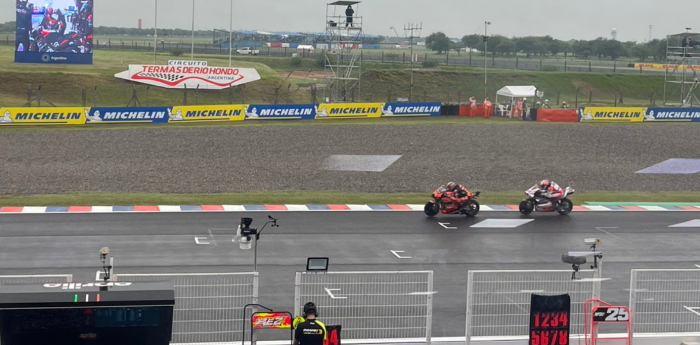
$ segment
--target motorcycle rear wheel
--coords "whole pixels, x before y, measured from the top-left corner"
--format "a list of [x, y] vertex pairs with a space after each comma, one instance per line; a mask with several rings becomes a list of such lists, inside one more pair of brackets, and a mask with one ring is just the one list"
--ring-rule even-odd
[[439, 206], [435, 203], [431, 202], [427, 202], [424, 208], [424, 210], [425, 214], [429, 217], [433, 217], [439, 213]]
[[522, 214], [527, 215], [531, 214], [534, 210], [535, 206], [533, 202], [529, 200], [523, 200], [519, 205], [519, 210]]
[[573, 208], [573, 203], [568, 199], [562, 199], [557, 209], [557, 212], [561, 215], [567, 215], [572, 212]]

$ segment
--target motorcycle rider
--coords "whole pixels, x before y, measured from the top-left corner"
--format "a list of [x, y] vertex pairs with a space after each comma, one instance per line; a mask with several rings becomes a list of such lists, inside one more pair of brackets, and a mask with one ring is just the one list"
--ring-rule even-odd
[[545, 205], [548, 203], [558, 202], [564, 195], [564, 191], [558, 184], [551, 180], [545, 179], [539, 183], [539, 190], [544, 199], [540, 200], [540, 205]]
[[448, 182], [445, 186], [446, 190], [453, 193], [452, 196], [453, 200], [454, 200], [461, 204], [466, 200], [468, 194], [468, 190], [463, 186], [455, 182]]

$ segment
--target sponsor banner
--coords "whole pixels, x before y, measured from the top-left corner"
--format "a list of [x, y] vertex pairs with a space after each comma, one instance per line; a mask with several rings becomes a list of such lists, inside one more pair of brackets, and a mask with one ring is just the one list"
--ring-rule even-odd
[[244, 105], [245, 120], [252, 120], [283, 119], [314, 119], [316, 112], [315, 105]]
[[285, 312], [272, 312], [270, 313], [257, 313], [253, 314], [252, 319], [252, 325], [254, 329], [290, 329], [292, 325], [292, 318], [290, 314]]
[[609, 107], [587, 107], [579, 109], [579, 117], [581, 122], [642, 122], [644, 118], [647, 108], [639, 108]]
[[324, 103], [319, 105], [315, 108], [316, 112], [315, 119], [349, 118], [377, 118], [381, 117], [383, 108], [383, 103]]
[[89, 111], [89, 108], [0, 108], [0, 125], [84, 125], [86, 120], [86, 115]]
[[187, 122], [196, 121], [200, 122], [215, 121], [243, 121], [245, 117], [244, 109], [246, 105], [227, 105], [225, 106], [217, 105], [215, 106], [178, 106], [167, 109], [170, 123], [177, 122]]
[[237, 68], [183, 65], [184, 61], [172, 61], [174, 65], [130, 65], [129, 70], [115, 74], [115, 77], [135, 82], [171, 89], [203, 89], [218, 90], [255, 81], [260, 80], [260, 76], [254, 68]]
[[700, 122], [700, 108], [648, 108], [644, 117], [644, 122]]
[[382, 117], [400, 117], [423, 116], [440, 116], [441, 112], [441, 103], [386, 103], [383, 108], [382, 113]]
[[665, 64], [654, 64], [638, 63], [633, 65], [636, 68], [648, 69], [665, 70], [674, 70], [676, 69], [681, 70], [685, 69], [689, 71], [695, 70], [696, 71], [700, 71], [700, 65], [687, 65]]
[[169, 108], [165, 107], [146, 107], [144, 108], [91, 108], [88, 113], [86, 109], [86, 116], [87, 124], [99, 124], [122, 123], [169, 123]]

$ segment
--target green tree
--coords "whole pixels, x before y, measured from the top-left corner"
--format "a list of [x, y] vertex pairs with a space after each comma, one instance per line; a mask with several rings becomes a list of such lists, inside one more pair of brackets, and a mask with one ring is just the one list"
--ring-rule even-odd
[[461, 40], [463, 45], [471, 50], [475, 49], [479, 49], [483, 45], [483, 41], [482, 36], [473, 34], [474, 35], [465, 35]]
[[426, 38], [426, 47], [433, 51], [437, 51], [438, 54], [442, 54], [442, 52], [446, 52], [450, 50], [451, 46], [451, 42], [449, 38], [442, 32], [433, 33]]
[[631, 51], [632, 55], [636, 57], [642, 61], [644, 61], [651, 55], [653, 55], [652, 50], [646, 45], [640, 44], [638, 44], [633, 47], [632, 47]]

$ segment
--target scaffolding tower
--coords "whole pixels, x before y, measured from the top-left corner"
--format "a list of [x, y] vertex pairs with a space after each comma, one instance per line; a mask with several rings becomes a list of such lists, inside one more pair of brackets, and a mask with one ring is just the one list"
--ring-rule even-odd
[[698, 97], [698, 92], [700, 89], [700, 34], [687, 32], [679, 34], [668, 36], [667, 41], [667, 47], [666, 62], [669, 66], [666, 67], [664, 94], [664, 104], [671, 106], [689, 107], [700, 104]]
[[[328, 40], [325, 52], [325, 71], [330, 74], [326, 79], [327, 84], [326, 93], [326, 101], [333, 103], [354, 101], [356, 95], [359, 96], [361, 91], [361, 67], [362, 61], [361, 50], [364, 39], [362, 16], [358, 15], [360, 1], [336, 1], [327, 4], [326, 17], [326, 35]], [[352, 15], [347, 15], [348, 8], [352, 8]]]

